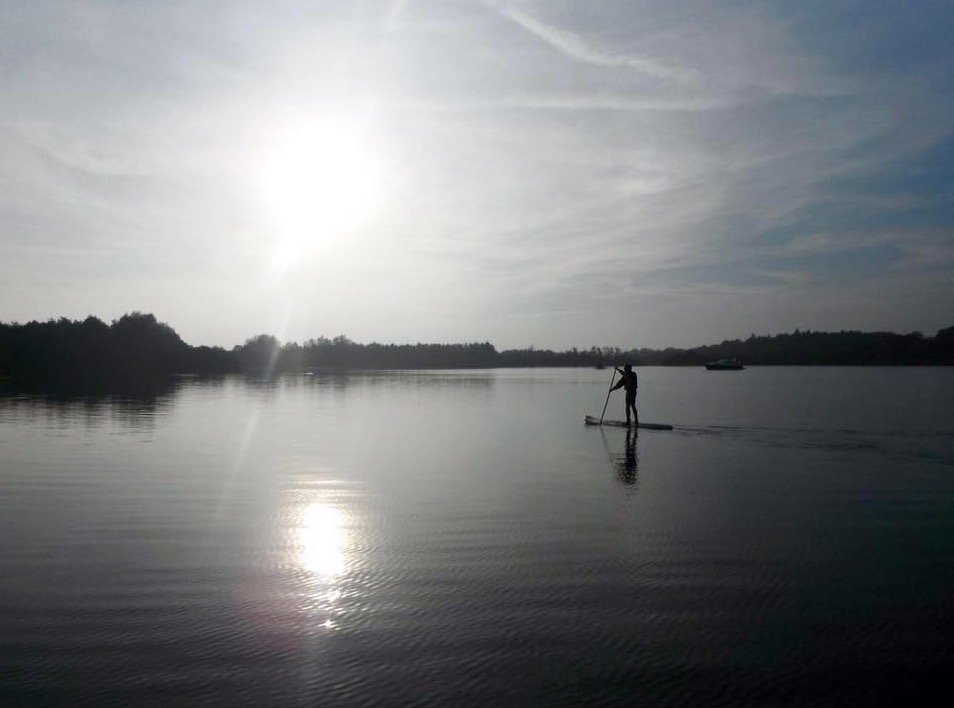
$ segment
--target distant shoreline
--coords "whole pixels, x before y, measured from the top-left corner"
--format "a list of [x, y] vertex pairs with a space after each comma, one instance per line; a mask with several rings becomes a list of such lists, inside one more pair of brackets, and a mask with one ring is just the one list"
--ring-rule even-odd
[[359, 344], [343, 336], [284, 343], [270, 335], [260, 335], [230, 349], [187, 345], [169, 325], [159, 322], [154, 315], [134, 312], [108, 324], [91, 316], [82, 321], [59, 320], [0, 325], [0, 380], [56, 387], [88, 388], [135, 387], [181, 375], [218, 375], [240, 373], [264, 378], [273, 374], [365, 370], [546, 368], [609, 368], [631, 362], [634, 366], [700, 366], [718, 359], [734, 358], [749, 366], [954, 366], [954, 326], [941, 330], [932, 338], [917, 332], [903, 335], [885, 332], [802, 332], [757, 336], [686, 349], [596, 347], [559, 351], [531, 348], [499, 351], [490, 343], [437, 344]]

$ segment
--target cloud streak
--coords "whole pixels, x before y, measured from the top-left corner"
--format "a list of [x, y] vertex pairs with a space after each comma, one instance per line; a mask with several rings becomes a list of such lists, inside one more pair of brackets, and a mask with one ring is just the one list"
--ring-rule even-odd
[[583, 37], [578, 34], [541, 21], [529, 13], [500, 3], [488, 2], [487, 6], [514, 23], [564, 56], [574, 61], [603, 68], [622, 68], [631, 69], [652, 78], [676, 81], [688, 81], [696, 78], [695, 72], [646, 56], [612, 54], [595, 47]]

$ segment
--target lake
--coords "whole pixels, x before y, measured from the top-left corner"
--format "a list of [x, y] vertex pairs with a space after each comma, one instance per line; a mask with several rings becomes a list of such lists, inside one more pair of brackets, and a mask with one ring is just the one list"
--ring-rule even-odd
[[[612, 371], [574, 369], [371, 372], [285, 377], [269, 382], [184, 380], [153, 397], [67, 397], [9, 394], [0, 397], [0, 705], [226, 706], [741, 705], [773, 706], [910, 704], [940, 687], [954, 665], [954, 368], [752, 368], [738, 372], [638, 367], [640, 420], [674, 424], [671, 432], [583, 426], [583, 414], [601, 415]], [[611, 396], [606, 417], [623, 417], [623, 393]]]

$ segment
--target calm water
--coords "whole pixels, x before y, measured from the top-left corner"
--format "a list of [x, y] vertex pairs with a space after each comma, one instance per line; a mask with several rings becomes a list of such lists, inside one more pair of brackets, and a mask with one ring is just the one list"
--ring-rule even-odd
[[[954, 669], [954, 369], [753, 368], [739, 373], [648, 367], [640, 370], [640, 419], [675, 424], [673, 432], [587, 428], [581, 416], [602, 410], [611, 372], [591, 370], [391, 372], [285, 378], [270, 384], [187, 381], [158, 397], [145, 399], [0, 396], [0, 705], [568, 705], [909, 705]], [[624, 399], [616, 392], [607, 416], [621, 417]]]

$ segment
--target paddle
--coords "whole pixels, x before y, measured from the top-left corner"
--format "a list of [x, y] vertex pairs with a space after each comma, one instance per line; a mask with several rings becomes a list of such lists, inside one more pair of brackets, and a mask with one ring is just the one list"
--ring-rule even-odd
[[602, 413], [601, 413], [599, 425], [602, 425], [603, 420], [608, 403], [609, 399], [615, 379], [615, 375], [617, 372], [614, 366], [614, 370], [612, 376], [611, 381]]

